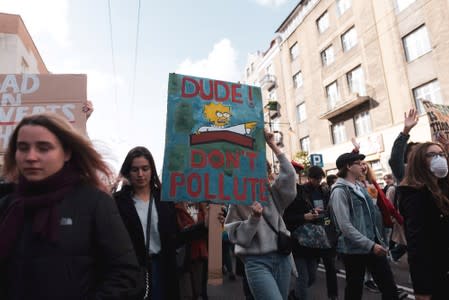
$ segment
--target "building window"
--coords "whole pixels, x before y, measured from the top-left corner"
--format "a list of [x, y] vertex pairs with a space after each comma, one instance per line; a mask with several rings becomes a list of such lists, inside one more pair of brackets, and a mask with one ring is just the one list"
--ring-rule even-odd
[[431, 51], [431, 46], [426, 27], [423, 25], [417, 29], [407, 35], [403, 39], [403, 43], [405, 51], [407, 61], [409, 62], [414, 60], [419, 57]]
[[352, 93], [358, 94], [360, 96], [365, 96], [366, 94], [366, 90], [363, 72], [363, 70], [361, 66], [359, 66], [347, 73], [347, 80], [350, 91]]
[[317, 27], [319, 32], [322, 33], [329, 27], [329, 21], [328, 12], [326, 11], [317, 19], [316, 24], [317, 22]]
[[277, 96], [276, 89], [273, 89], [268, 92], [268, 96], [269, 100], [277, 100]]
[[338, 90], [337, 82], [336, 81], [326, 86], [326, 91], [328, 102], [329, 109], [331, 109], [335, 107], [336, 105], [340, 100], [340, 98]]
[[252, 73], [253, 71], [254, 73], [254, 63], [251, 63], [250, 67], [251, 66], [251, 68], [250, 68]]
[[293, 78], [294, 87], [297, 88], [301, 87], [303, 84], [303, 76], [301, 71], [300, 71], [294, 75]]
[[330, 46], [321, 52], [321, 56], [322, 64], [325, 66], [327, 66], [331, 64], [335, 60], [333, 47], [332, 45]]
[[272, 65], [271, 64], [267, 66], [266, 69], [266, 74], [272, 75], [274, 74], [274, 70]]
[[371, 128], [371, 121], [369, 111], [366, 111], [361, 113], [354, 116], [354, 120], [356, 135], [357, 137], [365, 135], [371, 133], [372, 129]]
[[396, 4], [396, 9], [398, 13], [400, 12], [416, 1], [417, 0], [395, 0]]
[[336, 1], [337, 5], [337, 12], [339, 16], [343, 15], [351, 6], [351, 0], [338, 0]]
[[357, 43], [357, 33], [354, 26], [352, 28], [345, 32], [341, 37], [342, 47], [344, 52], [345, 52], [353, 48]]
[[21, 65], [21, 73], [27, 73], [29, 70], [29, 66], [25, 59], [22, 56]]
[[417, 87], [413, 89], [413, 93], [417, 109], [418, 108], [418, 113], [423, 113], [425, 110], [423, 106], [421, 101], [423, 100], [427, 100], [433, 102], [431, 103], [439, 104], [443, 104], [442, 97], [438, 80], [436, 80], [436, 79], [432, 81]]
[[333, 143], [336, 144], [338, 144], [347, 141], [346, 129], [345, 126], [344, 122], [340, 122], [332, 125], [332, 131]]
[[307, 136], [305, 137], [300, 139], [301, 150], [305, 152], [310, 153], [310, 140], [309, 136]]
[[250, 68], [247, 68], [246, 71], [246, 76], [249, 77], [251, 73], [250, 70]]
[[298, 105], [297, 106], [297, 118], [298, 122], [302, 122], [306, 120], [307, 117], [306, 110], [305, 102], [302, 103]]
[[290, 49], [290, 57], [293, 62], [299, 55], [299, 46], [296, 42]]

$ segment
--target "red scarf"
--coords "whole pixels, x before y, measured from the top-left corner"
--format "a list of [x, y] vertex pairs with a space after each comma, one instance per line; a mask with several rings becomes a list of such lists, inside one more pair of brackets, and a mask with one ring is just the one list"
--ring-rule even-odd
[[20, 235], [23, 228], [25, 217], [25, 211], [31, 215], [33, 219], [32, 226], [33, 233], [53, 242], [57, 241], [57, 231], [59, 224], [59, 218], [57, 206], [62, 200], [66, 194], [74, 185], [80, 181], [79, 173], [74, 170], [74, 168], [66, 164], [61, 170], [43, 180], [35, 182], [28, 181], [25, 177], [20, 176], [16, 192], [12, 195], [13, 200], [3, 215], [3, 220], [0, 220], [0, 262], [3, 262], [11, 253]]
[[383, 191], [377, 183], [376, 181], [373, 181], [373, 184], [378, 192], [377, 200], [377, 204], [380, 210], [382, 215], [383, 221], [385, 227], [393, 227], [393, 224], [392, 217], [396, 219], [396, 220], [401, 226], [403, 223], [403, 218], [398, 211], [393, 205], [390, 200], [386, 197]]

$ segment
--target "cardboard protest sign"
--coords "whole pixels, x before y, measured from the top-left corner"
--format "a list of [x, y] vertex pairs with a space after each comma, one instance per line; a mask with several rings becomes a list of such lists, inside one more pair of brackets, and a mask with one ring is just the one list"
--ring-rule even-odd
[[241, 84], [175, 74], [169, 74], [167, 112], [166, 141], [162, 180], [162, 199], [166, 201], [210, 201], [216, 203], [229, 203], [250, 205], [255, 200], [262, 202], [267, 201], [267, 183], [263, 112], [260, 88]]
[[87, 77], [83, 74], [72, 75], [34, 74], [0, 74], [0, 153], [5, 151], [10, 137], [15, 127], [24, 117], [29, 115], [47, 112], [54, 112], [64, 117], [76, 128], [82, 133], [86, 133], [86, 116], [82, 111], [83, 104], [87, 99]]
[[426, 100], [422, 102], [427, 114], [431, 131], [432, 139], [433, 141], [437, 141], [438, 135], [442, 135], [445, 138], [449, 140], [449, 106], [439, 104], [435, 104]]

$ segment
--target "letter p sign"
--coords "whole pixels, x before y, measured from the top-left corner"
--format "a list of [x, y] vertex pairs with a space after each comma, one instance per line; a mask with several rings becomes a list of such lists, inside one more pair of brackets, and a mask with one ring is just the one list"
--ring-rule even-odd
[[323, 161], [322, 154], [312, 154], [311, 153], [310, 158], [311, 165], [320, 167], [322, 168], [324, 166]]

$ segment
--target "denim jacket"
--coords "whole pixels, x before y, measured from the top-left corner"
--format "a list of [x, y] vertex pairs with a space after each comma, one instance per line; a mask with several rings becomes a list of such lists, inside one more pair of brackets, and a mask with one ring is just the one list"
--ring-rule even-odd
[[347, 254], [367, 254], [371, 252], [375, 243], [379, 243], [386, 248], [385, 239], [381, 233], [383, 232], [381, 215], [378, 208], [371, 199], [365, 188], [358, 184], [354, 184], [342, 178], [338, 178], [332, 189], [330, 200], [331, 215], [336, 225], [339, 236], [337, 243], [337, 252]]

